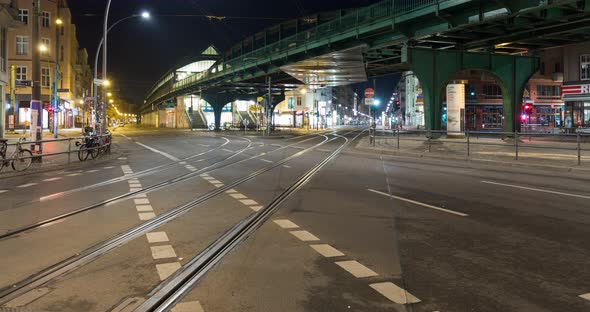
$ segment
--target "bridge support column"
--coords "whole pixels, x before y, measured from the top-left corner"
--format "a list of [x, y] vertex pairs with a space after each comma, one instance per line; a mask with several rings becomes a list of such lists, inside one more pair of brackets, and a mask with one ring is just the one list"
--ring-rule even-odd
[[483, 53], [474, 53], [458, 51], [423, 49], [406, 47], [403, 51], [403, 59], [410, 64], [412, 69], [418, 78], [423, 90], [425, 118], [425, 127], [429, 130], [440, 130], [442, 123], [442, 96], [447, 84], [461, 70], [481, 70], [493, 74], [497, 79], [503, 93], [504, 119], [504, 131], [511, 132], [520, 130], [519, 110], [524, 88], [531, 76], [538, 70], [540, 60], [536, 57]]
[[221, 117], [223, 105], [213, 105], [212, 103], [212, 105], [214, 112], [214, 117], [215, 131], [219, 131], [220, 129]]

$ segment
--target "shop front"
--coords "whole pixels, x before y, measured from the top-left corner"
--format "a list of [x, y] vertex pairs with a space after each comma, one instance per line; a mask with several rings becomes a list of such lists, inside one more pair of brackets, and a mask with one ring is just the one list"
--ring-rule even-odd
[[564, 129], [568, 132], [574, 132], [578, 128], [590, 128], [590, 84], [572, 84], [570, 85], [564, 85], [562, 93], [565, 104], [564, 113]]

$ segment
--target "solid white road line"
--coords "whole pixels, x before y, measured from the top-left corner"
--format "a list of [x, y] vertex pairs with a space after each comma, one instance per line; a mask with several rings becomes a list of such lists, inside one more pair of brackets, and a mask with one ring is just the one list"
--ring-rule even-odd
[[368, 191], [376, 193], [382, 195], [386, 196], [403, 201], [407, 202], [424, 207], [444, 212], [464, 217], [468, 216], [468, 214], [466, 214], [459, 212], [446, 209], [423, 203], [393, 195], [375, 190], [371, 189], [368, 189]]
[[390, 282], [384, 282], [371, 284], [369, 286], [393, 302], [399, 304], [409, 304], [416, 303], [420, 302], [420, 300], [405, 290]]
[[225, 148], [221, 150], [232, 153], [235, 153], [235, 151], [227, 149], [225, 149]]
[[154, 243], [167, 242], [170, 240], [165, 232], [149, 232], [151, 233], [146, 233], [146, 236], [149, 243]]
[[377, 276], [378, 274], [360, 263], [354, 260], [350, 260], [346, 261], [339, 261], [335, 262], [336, 264], [354, 276], [358, 278]]
[[160, 246], [152, 246], [150, 247], [152, 254], [153, 259], [157, 259], [174, 258], [176, 257], [176, 253], [171, 245], [164, 245]]
[[317, 241], [320, 239], [318, 238], [309, 232], [304, 230], [300, 230], [302, 231], [291, 231], [290, 233], [302, 241]]
[[273, 163], [274, 162], [266, 159], [259, 158], [261, 159], [258, 160], [269, 163]]
[[177, 161], [176, 162], [180, 161], [180, 159], [171, 155], [167, 153], [156, 149], [142, 143], [138, 142], [135, 143], [151, 151], [159, 154], [173, 161]]
[[178, 270], [181, 266], [182, 265], [178, 262], [172, 262], [174, 263], [170, 263], [156, 264], [156, 268], [159, 276], [162, 281], [164, 280]]
[[241, 202], [241, 203], [248, 206], [257, 205], [259, 204], [255, 201], [250, 199], [243, 199], [239, 201]]
[[590, 199], [590, 196], [575, 194], [570, 193], [566, 193], [555, 191], [548, 190], [536, 188], [521, 186], [517, 185], [507, 184], [489, 181], [480, 181], [483, 183], [501, 186], [516, 188], [539, 192], [543, 192], [553, 194], [566, 196], [575, 197], [579, 198]]
[[25, 188], [33, 186], [39, 184], [37, 183], [27, 183], [29, 184], [25, 184], [18, 186], [16, 187], [18, 188]]
[[586, 293], [578, 296], [582, 298], [590, 301], [590, 293]]
[[344, 256], [344, 253], [341, 252], [335, 248], [327, 244], [319, 244], [317, 245], [310, 245], [310, 247], [320, 254], [325, 257], [335, 257]]
[[283, 165], [284, 168], [292, 168], [292, 167], [287, 165]]
[[149, 220], [155, 217], [155, 214], [152, 212], [146, 212], [144, 213], [139, 213], [139, 219], [143, 221], [148, 220]]
[[55, 178], [50, 178], [42, 180], [45, 182], [49, 182], [56, 181], [62, 179], [61, 177], [53, 177]]
[[280, 219], [272, 221], [281, 227], [281, 228], [285, 229], [298, 228], [299, 226], [291, 221], [286, 219]]
[[171, 311], [174, 312], [204, 312], [204, 310], [199, 302], [200, 301], [193, 301], [191, 302], [181, 302], [176, 305]]
[[240, 193], [232, 193], [234, 194], [230, 194], [230, 196], [236, 199], [245, 199], [248, 197]]

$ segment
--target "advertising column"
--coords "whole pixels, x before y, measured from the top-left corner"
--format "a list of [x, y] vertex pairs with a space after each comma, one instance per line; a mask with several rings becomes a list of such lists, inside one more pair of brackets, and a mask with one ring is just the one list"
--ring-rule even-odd
[[447, 137], [462, 137], [464, 136], [462, 124], [464, 119], [463, 117], [465, 106], [465, 84], [452, 83], [447, 85], [446, 96], [447, 94]]

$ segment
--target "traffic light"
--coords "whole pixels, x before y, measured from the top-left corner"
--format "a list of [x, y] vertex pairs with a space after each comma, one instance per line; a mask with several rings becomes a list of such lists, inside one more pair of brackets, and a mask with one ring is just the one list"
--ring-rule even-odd
[[532, 113], [533, 107], [531, 104], [526, 104], [524, 105], [523, 106], [523, 113], [529, 115]]

